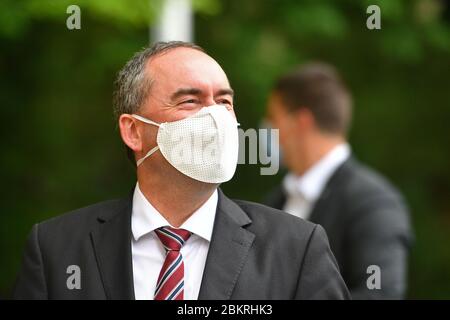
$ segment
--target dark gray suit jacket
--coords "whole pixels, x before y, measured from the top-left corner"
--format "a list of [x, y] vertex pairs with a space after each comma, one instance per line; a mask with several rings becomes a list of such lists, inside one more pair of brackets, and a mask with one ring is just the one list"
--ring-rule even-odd
[[[354, 158], [350, 158], [333, 174], [312, 210], [309, 220], [324, 227], [328, 236], [331, 248], [338, 262], [341, 273], [353, 299], [400, 299], [404, 297], [406, 286], [408, 254], [413, 239], [408, 212], [400, 194], [382, 177], [358, 162]], [[286, 196], [284, 189], [280, 185], [269, 195], [265, 202], [269, 206], [280, 209], [284, 207]], [[367, 268], [371, 265], [376, 265], [380, 267], [381, 275], [381, 288], [369, 290], [367, 286], [367, 279], [374, 271], [367, 272]]]
[[[198, 299], [349, 299], [349, 294], [340, 274], [334, 257], [330, 250], [325, 232], [321, 227], [265, 206], [249, 202], [229, 200], [219, 189], [219, 201], [211, 241]], [[132, 197], [100, 203], [52, 219], [34, 226], [28, 240], [21, 269], [13, 295], [17, 299], [134, 299], [131, 247], [131, 219]], [[78, 265], [81, 271], [81, 289], [69, 290], [66, 284], [69, 275], [66, 271], [69, 265]]]

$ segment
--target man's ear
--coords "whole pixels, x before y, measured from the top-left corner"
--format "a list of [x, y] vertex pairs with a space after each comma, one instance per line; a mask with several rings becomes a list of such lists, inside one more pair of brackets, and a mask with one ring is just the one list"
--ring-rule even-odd
[[143, 147], [142, 142], [141, 136], [135, 121], [131, 115], [127, 114], [122, 114], [119, 118], [119, 128], [121, 137], [123, 141], [129, 148], [135, 152], [141, 152]]
[[302, 132], [307, 132], [312, 130], [315, 126], [315, 121], [314, 116], [310, 110], [306, 108], [300, 108], [297, 112], [296, 116], [296, 120], [298, 127]]

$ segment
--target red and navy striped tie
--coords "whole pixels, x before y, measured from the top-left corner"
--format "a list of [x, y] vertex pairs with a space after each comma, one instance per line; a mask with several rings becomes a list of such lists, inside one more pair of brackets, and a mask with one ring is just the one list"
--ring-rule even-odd
[[169, 227], [163, 227], [155, 230], [155, 231], [166, 250], [166, 257], [158, 278], [157, 287], [156, 285], [154, 300], [184, 300], [184, 265], [182, 255], [180, 251], [181, 248], [191, 235], [191, 232], [181, 229], [176, 229]]

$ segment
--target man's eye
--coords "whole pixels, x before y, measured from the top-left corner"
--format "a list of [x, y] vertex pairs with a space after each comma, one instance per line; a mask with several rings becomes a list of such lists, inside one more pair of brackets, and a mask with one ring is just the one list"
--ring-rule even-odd
[[223, 100], [219, 101], [219, 104], [222, 104], [231, 106], [232, 105], [231, 101], [227, 100]]
[[188, 99], [190, 100], [186, 100], [181, 103], [197, 103], [197, 100], [193, 99]]

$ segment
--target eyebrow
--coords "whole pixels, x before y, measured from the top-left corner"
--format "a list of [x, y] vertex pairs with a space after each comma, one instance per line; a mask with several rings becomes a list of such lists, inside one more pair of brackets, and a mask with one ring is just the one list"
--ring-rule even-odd
[[[171, 101], [175, 100], [180, 97], [186, 95], [200, 95], [204, 92], [200, 89], [196, 88], [181, 88], [174, 92], [171, 96]], [[220, 96], [227, 95], [234, 96], [234, 91], [230, 88], [226, 88], [224, 89], [220, 89], [216, 94], [216, 96]]]
[[234, 90], [230, 88], [226, 88], [228, 89], [222, 89], [217, 92], [217, 96], [229, 95], [233, 97], [234, 95]]

